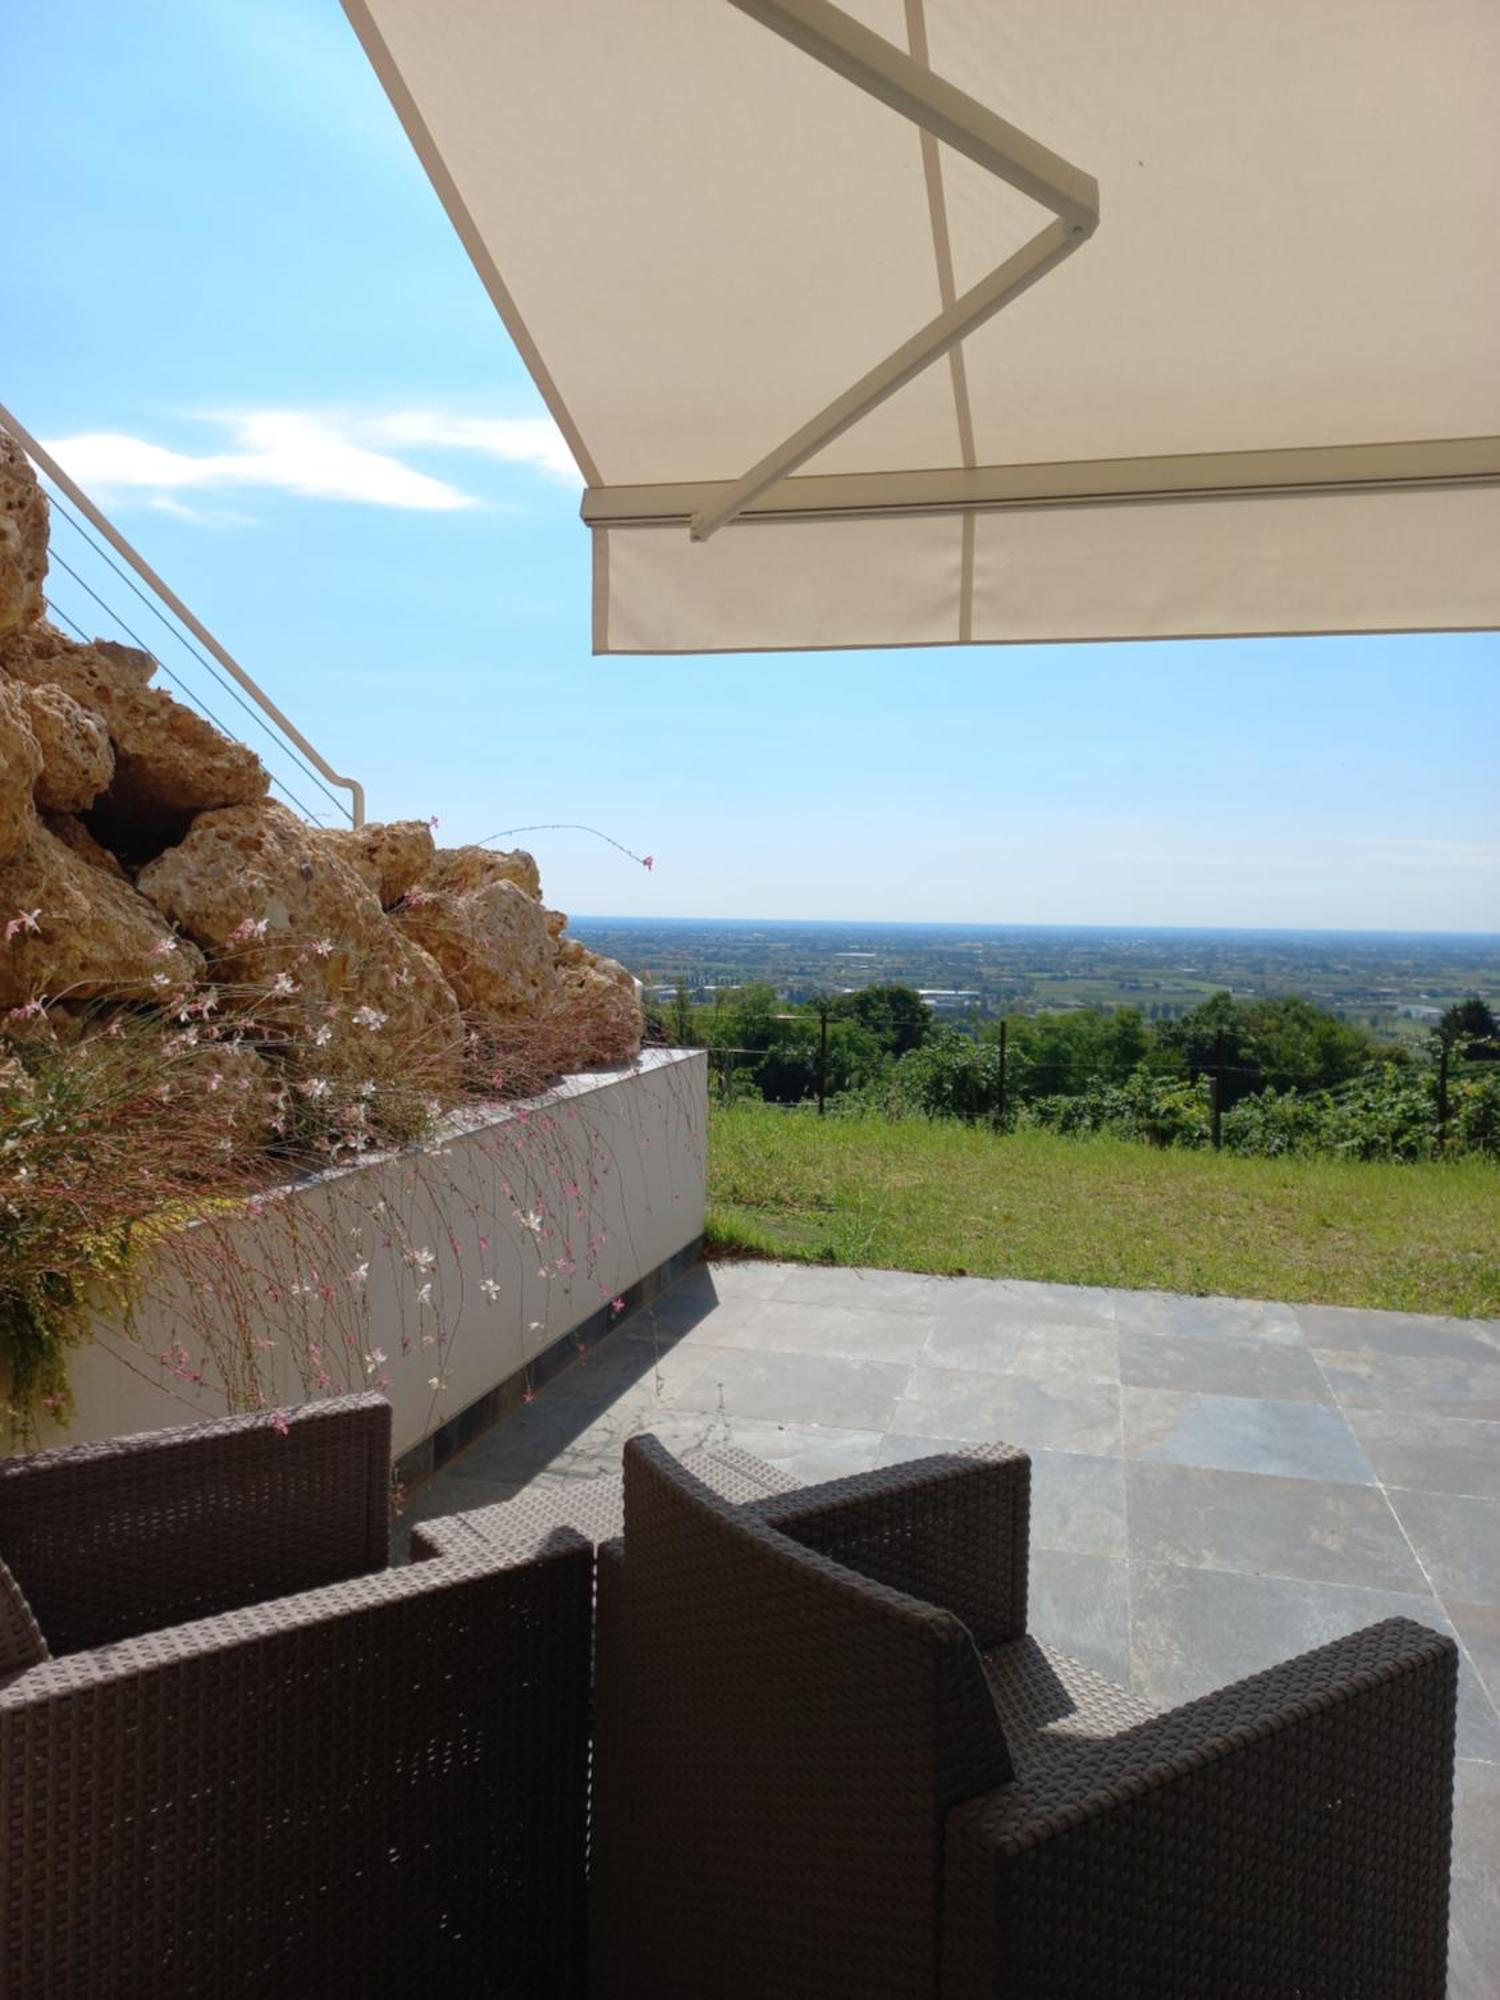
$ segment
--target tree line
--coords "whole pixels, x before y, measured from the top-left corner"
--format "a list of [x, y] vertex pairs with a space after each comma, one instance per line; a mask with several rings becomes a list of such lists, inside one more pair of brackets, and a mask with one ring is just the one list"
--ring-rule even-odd
[[875, 985], [820, 1001], [788, 1004], [767, 984], [720, 990], [705, 1004], [680, 987], [671, 1003], [647, 1009], [654, 1040], [710, 1050], [719, 1095], [795, 1105], [821, 1096], [834, 1114], [917, 1115], [1130, 1136], [1159, 1145], [1209, 1145], [1216, 1137], [1226, 1150], [1259, 1153], [1327, 1151], [1365, 1158], [1422, 1158], [1446, 1149], [1500, 1154], [1500, 1026], [1487, 1002], [1477, 994], [1449, 1008], [1423, 1045], [1391, 1045], [1301, 997], [1241, 998], [1219, 991], [1175, 1020], [1151, 1021], [1133, 1006], [1046, 1012], [982, 1024], [976, 1032], [941, 1021], [913, 989]]

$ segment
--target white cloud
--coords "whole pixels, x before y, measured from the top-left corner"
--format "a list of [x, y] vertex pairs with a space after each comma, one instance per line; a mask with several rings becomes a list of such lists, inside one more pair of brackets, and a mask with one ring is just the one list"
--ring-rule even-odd
[[156, 511], [192, 524], [217, 528], [245, 527], [259, 525], [256, 517], [233, 508], [194, 506], [179, 500], [167, 493], [157, 493], [148, 498], [144, 504]]
[[479, 504], [458, 488], [354, 441], [361, 427], [293, 411], [271, 410], [226, 418], [236, 448], [199, 455], [166, 448], [126, 434], [99, 432], [46, 441], [46, 448], [78, 482], [100, 496], [140, 490], [162, 499], [185, 491], [273, 489], [308, 497], [422, 511], [451, 511]]
[[447, 449], [470, 450], [508, 462], [526, 464], [576, 486], [582, 478], [568, 446], [555, 422], [548, 416], [499, 419], [465, 417], [440, 412], [416, 410], [396, 413], [366, 424], [364, 434], [380, 442]]

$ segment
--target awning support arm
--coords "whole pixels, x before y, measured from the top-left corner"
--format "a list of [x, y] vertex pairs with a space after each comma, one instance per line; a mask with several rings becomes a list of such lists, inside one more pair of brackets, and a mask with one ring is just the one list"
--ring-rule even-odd
[[1093, 179], [825, 0], [728, 0], [739, 9], [1051, 211], [1057, 219], [718, 495], [692, 517], [692, 539], [703, 541], [1035, 283], [1090, 237], [1098, 222], [1098, 187]]

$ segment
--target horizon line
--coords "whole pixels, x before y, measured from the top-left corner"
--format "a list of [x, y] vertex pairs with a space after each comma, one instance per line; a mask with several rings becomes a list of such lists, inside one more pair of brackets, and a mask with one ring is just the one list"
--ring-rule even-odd
[[766, 926], [850, 927], [923, 930], [944, 929], [1075, 932], [1089, 931], [1119, 934], [1202, 934], [1309, 937], [1464, 939], [1500, 946], [1500, 930], [1426, 929], [1401, 926], [1357, 928], [1333, 925], [1096, 923], [953, 919], [896, 919], [881, 917], [799, 918], [790, 917], [582, 913], [569, 916], [569, 926], [590, 923], [682, 923]]

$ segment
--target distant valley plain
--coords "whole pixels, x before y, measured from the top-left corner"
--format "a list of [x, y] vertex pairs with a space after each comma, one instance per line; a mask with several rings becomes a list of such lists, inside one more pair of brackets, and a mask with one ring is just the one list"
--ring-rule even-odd
[[587, 945], [625, 963], [657, 998], [668, 998], [680, 983], [703, 1002], [721, 988], [764, 982], [793, 1003], [875, 983], [900, 983], [932, 994], [938, 1011], [957, 1020], [1078, 1007], [1136, 1007], [1150, 1019], [1175, 1019], [1215, 991], [1230, 990], [1238, 997], [1297, 994], [1391, 1039], [1414, 1040], [1429, 1032], [1445, 1007], [1473, 992], [1500, 1006], [1500, 933], [1467, 934], [1103, 928], [598, 917], [573, 917], [570, 927]]

